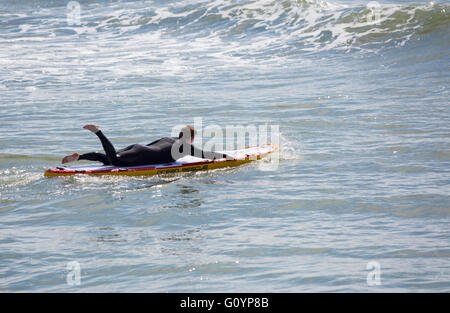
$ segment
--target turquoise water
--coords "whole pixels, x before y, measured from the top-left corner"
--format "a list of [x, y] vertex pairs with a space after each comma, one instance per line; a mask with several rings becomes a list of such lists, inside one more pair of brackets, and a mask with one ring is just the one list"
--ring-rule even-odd
[[[448, 1], [382, 1], [372, 12], [363, 1], [262, 1], [82, 1], [69, 5], [67, 1], [23, 1], [1, 0], [0, 13], [0, 291], [65, 292], [362, 292], [450, 292], [449, 181], [450, 177], [449, 44], [450, 5]], [[64, 154], [101, 150], [97, 138], [80, 127], [87, 123], [98, 123], [117, 147], [148, 142], [170, 134], [174, 125], [191, 124], [199, 117], [204, 125], [279, 125], [282, 152], [276, 171], [262, 171], [259, 162], [238, 168], [163, 177], [89, 177], [43, 178], [44, 169], [57, 166]], [[80, 269], [79, 284], [70, 284], [70, 262], [77, 262]], [[372, 285], [369, 281], [372, 261], [378, 263], [379, 285]]]

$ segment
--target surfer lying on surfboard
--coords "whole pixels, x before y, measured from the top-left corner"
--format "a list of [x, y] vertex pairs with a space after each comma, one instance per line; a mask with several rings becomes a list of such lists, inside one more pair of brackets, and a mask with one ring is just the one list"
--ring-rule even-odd
[[192, 126], [185, 126], [180, 132], [178, 137], [165, 137], [146, 145], [134, 144], [120, 150], [116, 151], [113, 145], [105, 136], [97, 125], [91, 124], [86, 124], [83, 128], [92, 132], [98, 136], [104, 149], [105, 153], [93, 152], [82, 154], [76, 153], [66, 156], [62, 160], [62, 164], [82, 160], [86, 160], [102, 162], [104, 165], [125, 166], [136, 166], [148, 164], [157, 164], [168, 163], [176, 161], [173, 156], [174, 154], [178, 159], [184, 156], [189, 155], [210, 160], [226, 158], [233, 161], [234, 158], [221, 153], [206, 151], [197, 148], [192, 145], [197, 132]]

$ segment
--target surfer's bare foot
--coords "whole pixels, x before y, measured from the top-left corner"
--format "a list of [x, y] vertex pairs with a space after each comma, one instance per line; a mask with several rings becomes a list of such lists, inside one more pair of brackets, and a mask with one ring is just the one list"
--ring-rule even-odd
[[61, 163], [63, 164], [71, 162], [77, 161], [80, 155], [79, 153], [74, 153], [74, 154], [66, 156], [63, 158]]
[[83, 128], [88, 130], [94, 133], [98, 133], [96, 132], [100, 131], [100, 127], [96, 125], [92, 124], [86, 124]]

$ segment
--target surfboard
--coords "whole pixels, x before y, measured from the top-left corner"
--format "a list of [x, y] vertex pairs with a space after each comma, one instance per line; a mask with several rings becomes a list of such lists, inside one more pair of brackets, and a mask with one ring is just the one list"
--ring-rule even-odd
[[234, 157], [234, 160], [221, 159], [211, 160], [204, 159], [192, 156], [185, 156], [172, 163], [141, 165], [142, 166], [124, 167], [94, 164], [75, 166], [59, 166], [55, 168], [47, 169], [44, 174], [45, 177], [68, 176], [81, 174], [88, 175], [115, 175], [138, 176], [143, 176], [158, 175], [209, 170], [221, 168], [239, 166], [265, 157], [278, 150], [278, 145], [274, 144], [269, 144], [230, 151], [218, 151]]

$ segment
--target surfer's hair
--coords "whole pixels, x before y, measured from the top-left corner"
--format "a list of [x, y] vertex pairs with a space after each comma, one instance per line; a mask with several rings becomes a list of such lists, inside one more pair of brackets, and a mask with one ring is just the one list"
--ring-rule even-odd
[[183, 127], [180, 132], [179, 134], [179, 138], [182, 138], [184, 134], [190, 134], [190, 138], [194, 138], [197, 133], [197, 132], [192, 126], [188, 125], [184, 127]]

